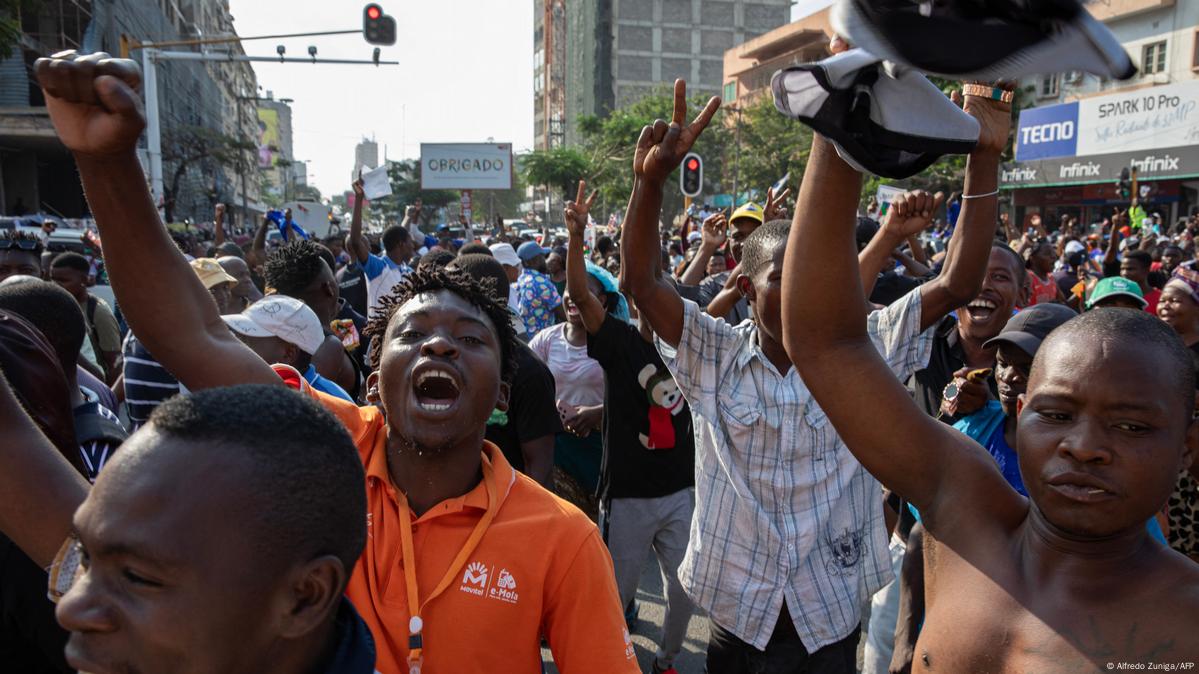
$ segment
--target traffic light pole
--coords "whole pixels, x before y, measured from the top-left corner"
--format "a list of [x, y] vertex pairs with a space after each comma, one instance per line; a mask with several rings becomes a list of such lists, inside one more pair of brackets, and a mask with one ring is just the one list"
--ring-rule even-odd
[[149, 164], [151, 191], [157, 208], [161, 209], [165, 203], [163, 176], [161, 138], [161, 128], [156, 67], [159, 62], [168, 61], [241, 62], [270, 62], [353, 65], [400, 65], [395, 61], [286, 58], [282, 57], [256, 57], [226, 54], [160, 51], [148, 42], [141, 46], [143, 53], [143, 83], [146, 101], [145, 107], [147, 120], [147, 151]]
[[165, 206], [165, 198], [163, 178], [160, 117], [156, 67], [153, 59], [159, 52], [153, 49], [143, 49], [143, 84], [146, 102], [147, 133], [147, 150], [150, 173], [151, 192], [156, 208], [161, 209]]

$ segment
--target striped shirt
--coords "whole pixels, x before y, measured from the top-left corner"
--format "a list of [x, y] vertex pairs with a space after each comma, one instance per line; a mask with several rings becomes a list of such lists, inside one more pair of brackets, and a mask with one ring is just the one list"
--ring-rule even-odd
[[[111, 457], [113, 452], [123, 443], [115, 439], [92, 439], [81, 441], [79, 445], [84, 466], [87, 471], [87, 477], [89, 481], [94, 482], [100, 471]], [[77, 421], [84, 415], [98, 415], [120, 426], [120, 421], [116, 414], [95, 400], [90, 400], [74, 409], [74, 416]]]
[[388, 257], [369, 254], [367, 261], [363, 265], [363, 269], [368, 280], [368, 318], [373, 314], [383, 298], [388, 296], [396, 285], [403, 281], [405, 277], [413, 271], [407, 264], [398, 264]]
[[169, 398], [181, 392], [183, 388], [176, 378], [157, 362], [130, 330], [123, 345], [125, 402], [132, 426], [135, 431], [146, 422], [156, 407]]
[[[692, 408], [696, 454], [696, 505], [688, 548], [678, 574], [685, 589], [716, 623], [743, 641], [765, 650], [785, 601], [797, 632], [809, 653], [844, 638], [860, 625], [860, 605], [893, 578], [882, 516], [881, 488], [845, 446], [793, 367], [781, 376], [757, 346], [756, 329], [750, 320], [735, 327], [701, 312], [695, 302], [685, 301], [683, 332], [677, 350], [659, 341], [659, 351]], [[920, 332], [921, 298], [915, 291], [884, 310], [871, 313], [867, 324], [871, 339], [900, 381], [928, 361], [932, 332]], [[869, 404], [868, 392], [863, 391], [863, 404]]]

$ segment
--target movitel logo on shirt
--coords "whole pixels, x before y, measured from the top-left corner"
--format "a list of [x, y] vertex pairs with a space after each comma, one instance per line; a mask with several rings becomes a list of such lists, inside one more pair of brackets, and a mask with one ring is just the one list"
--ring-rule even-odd
[[463, 592], [480, 596], [484, 596], [487, 588], [489, 575], [487, 567], [481, 563], [476, 561], [468, 565], [464, 573], [460, 590]]

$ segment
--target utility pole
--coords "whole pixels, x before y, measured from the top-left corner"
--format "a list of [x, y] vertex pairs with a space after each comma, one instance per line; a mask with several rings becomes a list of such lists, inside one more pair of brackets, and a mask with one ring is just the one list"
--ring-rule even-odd
[[[147, 148], [150, 167], [151, 189], [157, 208], [161, 209], [165, 200], [162, 169], [161, 130], [156, 67], [158, 63], [165, 61], [235, 62], [263, 62], [368, 65], [399, 65], [398, 61], [287, 58], [281, 55], [277, 57], [259, 57], [241, 56], [230, 53], [167, 52], [159, 50], [153, 43], [137, 43], [143, 52], [143, 73], [146, 102], [147, 130]], [[243, 210], [246, 204], [245, 183], [243, 179]]]
[[739, 175], [741, 143], [740, 139], [741, 123], [741, 107], [737, 106], [732, 108], [737, 114], [735, 125], [735, 162], [733, 182], [731, 212], [736, 210], [737, 206]]

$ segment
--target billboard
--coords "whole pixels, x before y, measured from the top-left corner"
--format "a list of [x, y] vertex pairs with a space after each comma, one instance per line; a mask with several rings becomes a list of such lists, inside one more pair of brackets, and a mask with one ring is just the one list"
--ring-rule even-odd
[[258, 164], [260, 168], [270, 168], [275, 166], [281, 144], [279, 126], [279, 112], [274, 109], [261, 107], [257, 109], [259, 134], [258, 139]]
[[1084, 157], [1182, 147], [1199, 143], [1199, 82], [1191, 82], [1144, 88], [1057, 105], [1028, 109], [1021, 112], [1016, 135], [1016, 159], [1021, 162], [1066, 157]]
[[1075, 156], [1077, 146], [1078, 116], [1078, 101], [1067, 104], [1028, 109], [1021, 112], [1016, 137], [1016, 157], [1018, 161], [1024, 161], [1056, 157]]
[[1102, 155], [1059, 157], [1020, 162], [1004, 166], [1001, 175], [1001, 183], [1004, 188], [1093, 183], [1114, 183], [1118, 181], [1122, 170], [1127, 167], [1137, 167], [1140, 180], [1159, 180], [1199, 176], [1199, 143], [1187, 146], [1135, 152], [1116, 152]]
[[464, 189], [505, 190], [512, 188], [512, 144], [472, 143], [421, 143], [421, 189]]

